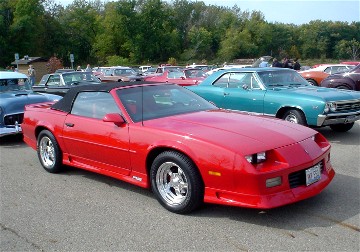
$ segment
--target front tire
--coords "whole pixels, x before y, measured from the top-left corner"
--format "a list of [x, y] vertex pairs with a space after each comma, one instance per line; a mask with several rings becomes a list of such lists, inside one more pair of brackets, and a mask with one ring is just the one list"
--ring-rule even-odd
[[330, 128], [335, 131], [338, 132], [346, 132], [350, 130], [354, 125], [354, 123], [350, 123], [346, 124], [336, 124], [330, 125]]
[[315, 80], [311, 79], [307, 79], [308, 83], [313, 86], [318, 86], [318, 84]]
[[301, 111], [293, 109], [292, 109], [285, 112], [282, 118], [283, 120], [302, 125], [307, 126], [306, 119], [304, 113]]
[[61, 171], [62, 171], [62, 154], [58, 144], [54, 136], [51, 132], [47, 130], [42, 130], [44, 131], [41, 131], [38, 137], [37, 146], [37, 151], [38, 157], [42, 165], [45, 170], [51, 173], [57, 173]]
[[172, 212], [180, 214], [188, 213], [199, 207], [203, 203], [204, 193], [204, 186], [200, 175], [197, 169], [191, 160], [186, 156], [180, 153], [173, 151], [165, 151], [156, 157], [150, 169], [151, 187], [158, 201], [163, 207]]

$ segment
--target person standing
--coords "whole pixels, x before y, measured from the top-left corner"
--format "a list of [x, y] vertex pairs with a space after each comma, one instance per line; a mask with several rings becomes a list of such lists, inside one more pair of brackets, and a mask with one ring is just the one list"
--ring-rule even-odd
[[92, 72], [92, 70], [90, 64], [87, 64], [87, 66], [85, 70], [87, 72]]
[[279, 59], [275, 58], [273, 60], [272, 67], [277, 67], [281, 68], [282, 66], [282, 64], [277, 60]]
[[30, 82], [30, 84], [31, 86], [35, 85], [35, 81], [36, 73], [35, 68], [34, 70], [33, 65], [29, 65], [28, 71], [28, 75]]
[[300, 71], [301, 67], [300, 62], [299, 64], [298, 59], [297, 57], [294, 61], [293, 69], [297, 71]]

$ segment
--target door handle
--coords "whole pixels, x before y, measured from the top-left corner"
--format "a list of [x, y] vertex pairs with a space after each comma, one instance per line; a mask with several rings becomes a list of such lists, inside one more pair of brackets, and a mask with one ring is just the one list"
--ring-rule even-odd
[[74, 127], [74, 124], [72, 123], [66, 123], [64, 124], [68, 127]]

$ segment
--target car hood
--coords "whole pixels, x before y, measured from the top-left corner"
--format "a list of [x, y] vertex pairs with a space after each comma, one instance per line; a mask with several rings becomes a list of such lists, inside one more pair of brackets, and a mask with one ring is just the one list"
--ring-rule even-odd
[[305, 97], [317, 99], [321, 98], [326, 101], [352, 100], [356, 99], [360, 99], [360, 93], [355, 91], [347, 90], [335, 89], [331, 89], [323, 87], [317, 87], [310, 86], [306, 87], [286, 88], [275, 88], [271, 90], [277, 91], [282, 93], [286, 93], [294, 96], [301, 95], [302, 98], [306, 98]]
[[43, 102], [50, 101], [50, 99], [46, 96], [42, 94], [37, 93], [28, 91], [17, 91], [15, 92], [9, 92], [1, 93], [0, 96], [0, 106], [4, 109], [5, 113], [16, 113], [23, 112], [24, 110], [24, 106], [30, 104]]
[[244, 155], [246, 155], [290, 145], [309, 138], [317, 133], [313, 130], [303, 126], [272, 118], [261, 116], [249, 115], [237, 112], [232, 112], [225, 110], [212, 110], [193, 113], [152, 120], [144, 121], [144, 126], [163, 131], [170, 132], [184, 136], [184, 141], [187, 139], [192, 139], [196, 141], [202, 141], [214, 144]]

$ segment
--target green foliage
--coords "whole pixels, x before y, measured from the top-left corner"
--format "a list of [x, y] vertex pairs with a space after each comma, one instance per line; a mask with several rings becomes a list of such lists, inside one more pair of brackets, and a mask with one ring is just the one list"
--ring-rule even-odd
[[121, 57], [116, 55], [111, 55], [113, 56], [108, 56], [106, 59], [107, 63], [105, 64], [108, 66], [127, 66], [131, 64], [131, 61], [130, 63], [129, 59]]
[[230, 62], [237, 58], [257, 58], [264, 55], [271, 55], [278, 58], [288, 57], [306, 59], [321, 59], [325, 61], [330, 58], [342, 58], [355, 60], [359, 58], [360, 22], [349, 23], [314, 20], [307, 24], [299, 25], [267, 22], [264, 15], [258, 11], [241, 11], [241, 5], [229, 8], [212, 5], [206, 6], [203, 1], [180, 0], [167, 1], [159, 0], [116, 0], [112, 1], [94, 0], [73, 0], [72, 4], [65, 7], [52, 0], [0, 0], [0, 66], [5, 67], [14, 60], [14, 53], [19, 53], [21, 58], [25, 55], [46, 57], [57, 56], [65, 66], [70, 66], [69, 54], [74, 53], [76, 65], [85, 65], [89, 63], [95, 65], [119, 65], [138, 64], [142, 62], [152, 62], [156, 64], [177, 58], [182, 62], [198, 62], [202, 60], [209, 62]]
[[167, 63], [172, 65], [177, 66], [177, 60], [173, 57], [172, 57], [168, 59]]

